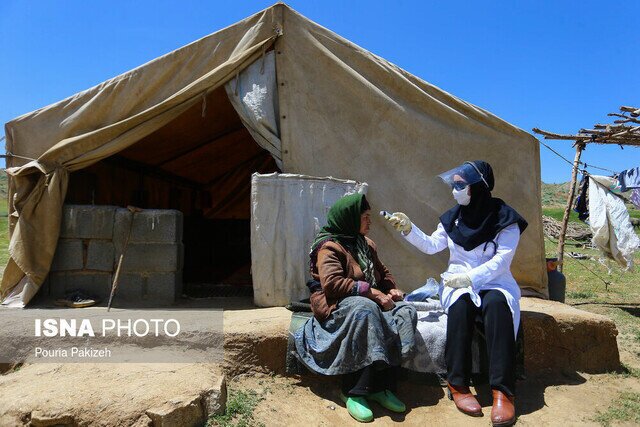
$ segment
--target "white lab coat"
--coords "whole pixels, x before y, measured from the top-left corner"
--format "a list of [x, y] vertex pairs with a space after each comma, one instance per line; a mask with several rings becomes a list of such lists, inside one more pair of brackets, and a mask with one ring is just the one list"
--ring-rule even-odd
[[484, 243], [469, 251], [456, 244], [450, 239], [440, 222], [434, 233], [429, 236], [422, 232], [414, 223], [409, 234], [403, 237], [409, 242], [425, 254], [433, 254], [441, 251], [448, 247], [450, 254], [447, 273], [467, 273], [472, 281], [472, 286], [465, 288], [454, 288], [441, 286], [439, 291], [441, 303], [446, 313], [451, 305], [455, 303], [460, 296], [468, 293], [472, 301], [477, 307], [481, 306], [480, 292], [484, 290], [498, 290], [503, 293], [511, 310], [514, 326], [514, 338], [517, 334], [520, 320], [520, 309], [519, 300], [521, 296], [520, 288], [511, 274], [510, 267], [520, 236], [519, 226], [515, 223], [508, 226], [498, 233], [494, 240], [497, 249], [494, 254], [494, 244], [490, 243], [485, 247]]

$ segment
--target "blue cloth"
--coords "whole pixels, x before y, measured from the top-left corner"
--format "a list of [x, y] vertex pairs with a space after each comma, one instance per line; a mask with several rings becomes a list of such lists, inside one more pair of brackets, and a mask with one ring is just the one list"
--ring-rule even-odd
[[429, 298], [437, 294], [439, 290], [439, 283], [432, 278], [429, 278], [426, 284], [415, 290], [405, 296], [404, 301], [413, 302], [421, 302], [425, 301]]
[[621, 191], [624, 192], [629, 189], [640, 188], [640, 167], [636, 167], [631, 169], [625, 170], [620, 173], [618, 177], [619, 182], [621, 187]]
[[318, 321], [314, 316], [293, 334], [298, 357], [307, 368], [317, 373], [325, 375], [341, 375], [357, 371], [379, 360], [391, 366], [399, 366], [402, 361], [413, 356], [415, 348], [415, 334], [417, 322], [417, 315], [415, 307], [403, 302], [395, 302], [395, 306], [392, 310], [384, 311], [373, 301], [365, 297], [357, 296], [350, 296], [339, 301], [335, 309], [325, 321]]

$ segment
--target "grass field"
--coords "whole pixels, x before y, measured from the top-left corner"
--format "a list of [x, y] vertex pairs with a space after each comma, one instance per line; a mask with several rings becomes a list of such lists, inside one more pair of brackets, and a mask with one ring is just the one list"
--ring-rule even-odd
[[[564, 207], [542, 207], [543, 216], [544, 215], [551, 217], [558, 221], [562, 221], [564, 214]], [[574, 222], [581, 223], [581, 222], [578, 218], [578, 214], [572, 210], [570, 213], [569, 220], [570, 222]], [[632, 218], [640, 218], [640, 210], [634, 209], [629, 209], [628, 212]]]

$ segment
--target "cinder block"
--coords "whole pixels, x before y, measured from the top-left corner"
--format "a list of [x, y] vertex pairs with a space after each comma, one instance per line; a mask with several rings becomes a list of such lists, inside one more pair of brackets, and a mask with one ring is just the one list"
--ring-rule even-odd
[[115, 216], [114, 241], [117, 245], [122, 245], [131, 228], [129, 243], [181, 243], [183, 234], [183, 217], [182, 212], [175, 210], [167, 210], [151, 209], [133, 214], [133, 223], [131, 212], [126, 209], [117, 209]]
[[61, 228], [61, 237], [86, 239], [88, 238], [111, 239], [113, 235], [113, 229], [115, 213], [117, 207], [113, 206], [93, 205], [65, 205], [63, 208], [63, 214]]
[[115, 249], [112, 242], [107, 240], [91, 240], [88, 244], [86, 265], [84, 269], [91, 270], [95, 270], [113, 272], [114, 268]]
[[121, 307], [130, 307], [149, 306], [172, 305], [182, 292], [182, 277], [181, 272], [173, 272], [171, 273], [123, 273], [120, 277], [117, 290], [114, 299], [114, 306]]
[[[133, 243], [132, 243], [128, 243], [122, 266], [122, 271], [131, 272], [172, 272], [181, 270], [181, 266], [183, 248], [182, 244]], [[117, 264], [123, 248], [117, 245], [115, 255]]]
[[59, 239], [53, 261], [52, 260], [51, 271], [58, 271], [81, 270], [83, 269], [83, 245], [81, 240], [75, 239]]
[[107, 302], [110, 293], [112, 276], [110, 273], [96, 272], [51, 272], [48, 277], [50, 295], [57, 298], [63, 296], [66, 292], [79, 289], [102, 300], [102, 302]]

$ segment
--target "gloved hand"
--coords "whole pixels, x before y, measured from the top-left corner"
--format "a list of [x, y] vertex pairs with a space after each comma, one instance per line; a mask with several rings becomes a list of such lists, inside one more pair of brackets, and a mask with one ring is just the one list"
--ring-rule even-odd
[[453, 288], [463, 288], [472, 286], [472, 282], [468, 274], [464, 273], [456, 273], [458, 274], [453, 274], [443, 279], [443, 285]]
[[412, 224], [408, 216], [401, 212], [395, 212], [389, 217], [385, 217], [391, 224], [396, 230], [400, 231], [405, 235], [409, 233], [412, 228]]

